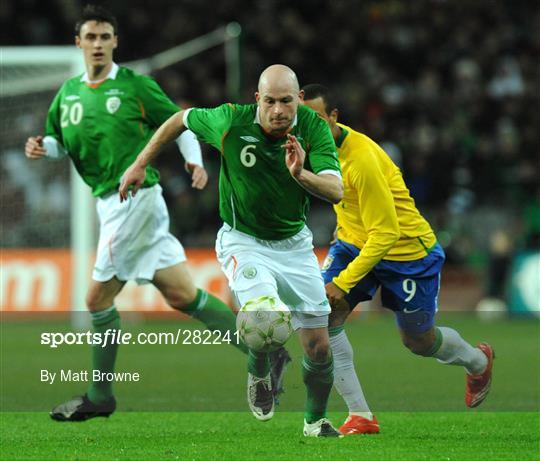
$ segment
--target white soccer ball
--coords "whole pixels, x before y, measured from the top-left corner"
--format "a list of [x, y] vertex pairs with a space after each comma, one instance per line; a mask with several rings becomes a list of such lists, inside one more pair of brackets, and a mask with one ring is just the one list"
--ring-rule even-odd
[[249, 349], [260, 352], [270, 352], [278, 349], [285, 344], [292, 333], [293, 329], [291, 322], [291, 313], [287, 307], [278, 299], [268, 296], [264, 296], [248, 302], [238, 312], [236, 324], [240, 339], [244, 342]]

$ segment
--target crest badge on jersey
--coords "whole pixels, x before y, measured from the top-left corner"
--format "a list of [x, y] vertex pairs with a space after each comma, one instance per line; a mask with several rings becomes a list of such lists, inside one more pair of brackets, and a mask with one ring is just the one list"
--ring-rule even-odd
[[107, 111], [111, 114], [114, 114], [119, 108], [121, 104], [121, 102], [120, 98], [116, 96], [112, 96], [107, 99], [106, 104]]

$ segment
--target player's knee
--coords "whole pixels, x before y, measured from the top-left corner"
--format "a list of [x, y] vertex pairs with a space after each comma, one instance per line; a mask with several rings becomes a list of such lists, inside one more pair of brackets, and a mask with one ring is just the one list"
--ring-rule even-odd
[[318, 337], [309, 340], [306, 345], [305, 351], [310, 360], [317, 362], [326, 362], [330, 355], [330, 346], [328, 337]]
[[87, 308], [92, 312], [98, 310], [99, 310], [99, 301], [100, 297], [95, 293], [90, 293], [89, 291], [86, 296], [85, 301]]
[[179, 310], [183, 310], [190, 304], [194, 301], [197, 295], [196, 289], [172, 288], [173, 289], [162, 290], [162, 293], [168, 305], [175, 309]]
[[108, 296], [101, 291], [97, 290], [90, 290], [87, 294], [85, 300], [87, 308], [92, 312], [98, 311], [109, 307], [113, 305], [114, 301], [114, 297]]
[[426, 356], [431, 349], [432, 345], [427, 338], [421, 337], [412, 337], [404, 335], [402, 337], [402, 341], [405, 347], [410, 350], [413, 354], [422, 356]]

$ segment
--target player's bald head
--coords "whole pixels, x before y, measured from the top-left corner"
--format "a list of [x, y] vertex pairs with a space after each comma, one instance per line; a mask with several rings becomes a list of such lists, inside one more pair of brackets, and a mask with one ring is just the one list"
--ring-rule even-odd
[[296, 94], [300, 91], [298, 80], [293, 70], [285, 65], [280, 64], [276, 64], [268, 67], [261, 73], [258, 84], [258, 92], [261, 93], [278, 91], [276, 92], [292, 92]]
[[275, 64], [265, 69], [261, 74], [258, 85], [258, 91], [255, 96], [259, 108], [258, 115], [261, 126], [265, 132], [273, 136], [282, 137], [291, 130], [295, 119], [299, 103], [303, 98], [303, 93], [300, 89], [296, 75], [289, 67], [279, 64]]

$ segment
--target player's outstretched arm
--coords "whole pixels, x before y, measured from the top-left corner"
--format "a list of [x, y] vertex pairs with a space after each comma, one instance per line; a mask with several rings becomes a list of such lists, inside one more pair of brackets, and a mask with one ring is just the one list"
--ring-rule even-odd
[[35, 137], [29, 137], [26, 142], [25, 147], [25, 154], [27, 158], [34, 160], [41, 159], [47, 156], [47, 151], [43, 145], [43, 136], [37, 136]]
[[343, 186], [341, 177], [331, 174], [315, 174], [303, 168], [299, 175], [295, 177], [299, 184], [312, 194], [322, 199], [335, 204], [339, 203], [343, 197]]
[[286, 164], [290, 173], [300, 185], [312, 194], [320, 198], [335, 204], [339, 203], [343, 197], [343, 184], [340, 177], [330, 174], [325, 174], [317, 175], [303, 168], [306, 153], [294, 135], [287, 135], [287, 141], [283, 146], [286, 152]]
[[185, 128], [183, 121], [183, 111], [180, 111], [169, 118], [154, 134], [148, 143], [128, 169], [123, 174], [119, 190], [120, 202], [127, 200], [129, 187], [133, 186], [132, 193], [134, 197], [144, 182], [146, 175], [146, 168], [164, 146], [177, 138]]

